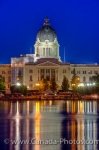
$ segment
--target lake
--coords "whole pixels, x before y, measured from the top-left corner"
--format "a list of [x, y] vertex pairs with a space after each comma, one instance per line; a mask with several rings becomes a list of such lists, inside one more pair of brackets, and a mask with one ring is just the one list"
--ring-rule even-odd
[[23, 101], [19, 102], [19, 101], [14, 102], [4, 101], [0, 101], [0, 150], [99, 150], [99, 146], [98, 142], [99, 138], [99, 102], [95, 101], [61, 101], [53, 101], [49, 100], [51, 101]]

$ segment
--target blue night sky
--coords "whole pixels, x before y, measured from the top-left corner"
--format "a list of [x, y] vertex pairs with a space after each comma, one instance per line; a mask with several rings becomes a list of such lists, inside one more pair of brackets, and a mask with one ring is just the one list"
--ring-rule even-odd
[[34, 50], [33, 46], [35, 41], [38, 30], [41, 26], [45, 17], [48, 16], [52, 25], [55, 29], [57, 33], [59, 44], [60, 42], [60, 53], [62, 60], [63, 58], [64, 52], [64, 48], [65, 46], [66, 54], [66, 60], [67, 62], [78, 63], [94, 63], [98, 62], [99, 64], [99, 0], [48, 0], [50, 1], [44, 0], [0, 0], [0, 63], [10, 63], [10, 58], [13, 57], [19, 56], [21, 54], [30, 53], [30, 51], [34, 51]]

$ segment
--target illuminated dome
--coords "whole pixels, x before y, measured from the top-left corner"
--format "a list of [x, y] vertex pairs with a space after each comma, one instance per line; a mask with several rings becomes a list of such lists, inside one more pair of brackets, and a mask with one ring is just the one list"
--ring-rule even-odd
[[37, 35], [37, 39], [41, 40], [40, 41], [40, 42], [44, 42], [45, 40], [49, 40], [49, 42], [54, 42], [54, 40], [58, 38], [57, 37], [55, 30], [50, 26], [49, 20], [50, 19], [46, 18], [42, 27], [39, 31]]
[[34, 45], [35, 51], [35, 61], [42, 58], [48, 58], [46, 59], [50, 58], [54, 58], [60, 60], [59, 51], [59, 44], [57, 38], [56, 32], [55, 31], [51, 26], [49, 22], [49, 20], [50, 19], [46, 18], [43, 25], [40, 29], [37, 34], [36, 41]]

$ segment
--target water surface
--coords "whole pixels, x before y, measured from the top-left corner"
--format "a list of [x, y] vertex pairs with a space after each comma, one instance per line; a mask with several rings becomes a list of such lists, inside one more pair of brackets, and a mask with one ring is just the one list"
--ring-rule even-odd
[[[90, 142], [99, 140], [99, 114], [98, 116], [99, 108], [99, 102], [95, 101], [34, 101], [12, 102], [4, 101], [6, 102], [1, 101], [0, 104], [0, 150], [97, 150], [99, 149], [99, 145], [97, 144], [92, 144], [94, 143], [89, 144]], [[13, 143], [13, 140], [18, 141], [23, 140], [32, 142], [28, 144], [24, 143], [16, 143], [18, 144]], [[78, 142], [84, 139], [87, 143], [83, 144]], [[38, 142], [40, 141], [44, 141], [43, 143], [39, 144], [34, 144], [34, 142]], [[70, 143], [63, 142], [61, 141], [66, 140]], [[72, 141], [75, 141], [76, 143], [71, 144]]]

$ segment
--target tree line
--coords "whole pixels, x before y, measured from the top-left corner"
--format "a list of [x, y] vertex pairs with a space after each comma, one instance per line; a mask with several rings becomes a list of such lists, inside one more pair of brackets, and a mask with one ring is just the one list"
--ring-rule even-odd
[[[75, 70], [76, 69], [74, 69], [72, 78], [70, 84], [66, 76], [63, 77], [63, 81], [62, 82], [61, 87], [59, 87], [55, 80], [55, 78], [53, 78], [49, 81], [46, 79], [41, 80], [40, 83], [40, 87], [39, 85], [38, 90], [42, 91], [51, 90], [53, 92], [57, 91], [57, 89], [59, 89], [63, 91], [64, 92], [70, 90], [68, 89], [72, 89], [72, 90], [80, 93], [83, 94], [99, 93], [99, 74], [97, 74], [91, 77], [90, 83], [91, 82], [95, 82], [95, 86], [94, 87], [90, 87], [84, 86], [86, 87], [80, 87], [78, 86], [80, 82], [80, 77], [76, 75]], [[19, 92], [23, 94], [26, 94], [27, 90], [27, 87], [26, 86], [21, 84], [20, 86], [12, 85], [10, 88], [10, 89], [12, 93]], [[0, 91], [5, 91], [5, 82], [4, 77], [0, 76]]]

